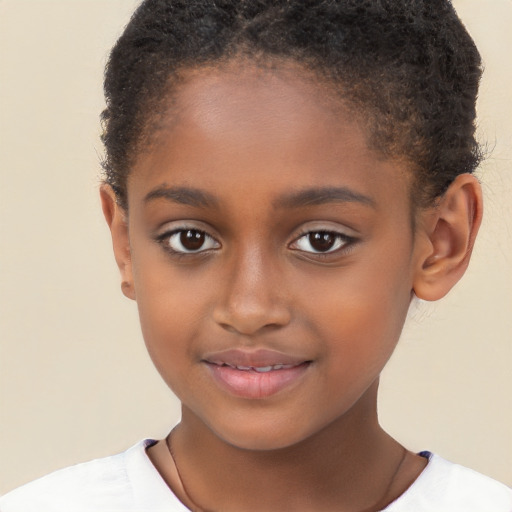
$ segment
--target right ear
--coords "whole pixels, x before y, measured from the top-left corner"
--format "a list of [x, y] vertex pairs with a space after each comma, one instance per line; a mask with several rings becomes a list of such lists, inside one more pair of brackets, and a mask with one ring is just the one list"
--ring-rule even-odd
[[114, 192], [111, 186], [107, 184], [103, 184], [100, 188], [100, 194], [103, 212], [111, 233], [115, 258], [120, 271], [122, 282], [121, 288], [124, 295], [130, 299], [135, 300], [135, 291], [133, 279], [131, 252], [130, 246], [128, 224], [126, 212], [118, 203]]

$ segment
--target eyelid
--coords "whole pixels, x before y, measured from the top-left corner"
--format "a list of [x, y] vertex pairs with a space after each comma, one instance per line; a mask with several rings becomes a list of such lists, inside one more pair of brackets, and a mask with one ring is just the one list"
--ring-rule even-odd
[[163, 223], [155, 230], [154, 239], [160, 239], [181, 231], [192, 230], [204, 233], [218, 242], [219, 241], [219, 237], [215, 230], [208, 224], [202, 221], [191, 219], [186, 219], [182, 220], [176, 220]]
[[[359, 237], [347, 233], [348, 230], [352, 234], [352, 229], [339, 226], [339, 225], [334, 226], [329, 222], [316, 222], [303, 225], [293, 238], [287, 245], [289, 249], [305, 254], [312, 255], [316, 258], [325, 258], [346, 251], [358, 241]], [[189, 221], [185, 220], [181, 221], [170, 222], [163, 225], [154, 236], [155, 241], [162, 245], [165, 250], [177, 256], [197, 255], [221, 248], [222, 246], [217, 236], [211, 234], [212, 229], [205, 228], [203, 222], [197, 221]], [[198, 232], [204, 234], [206, 239], [209, 239], [214, 242], [215, 246], [196, 250], [177, 250], [170, 246], [169, 242], [172, 237], [177, 234], [188, 230]], [[334, 235], [338, 240], [342, 239], [342, 244], [334, 249], [330, 249], [326, 251], [305, 250], [298, 247], [292, 247], [301, 239], [314, 233], [328, 233]]]
[[[198, 223], [184, 221], [181, 223], [175, 223], [174, 225], [170, 225], [170, 223], [165, 224], [154, 237], [157, 242], [162, 245], [164, 249], [172, 254], [177, 256], [196, 255], [205, 253], [211, 250], [215, 250], [221, 247], [221, 245], [216, 236], [212, 235], [208, 230], [201, 226], [198, 226]], [[177, 250], [170, 246], [169, 242], [172, 237], [185, 231], [194, 231], [205, 235], [205, 238], [214, 241], [217, 247], [210, 247], [203, 249], [189, 251], [185, 250]]]
[[[336, 226], [337, 227], [324, 223], [312, 225], [303, 226], [290, 243], [288, 247], [296, 251], [317, 257], [324, 258], [341, 253], [348, 250], [350, 248], [358, 241], [358, 237], [348, 233], [345, 231], [353, 231]], [[298, 248], [292, 247], [301, 239], [314, 233], [329, 233], [344, 241], [339, 247], [322, 252], [323, 251], [308, 251]]]
[[314, 221], [305, 223], [295, 229], [296, 232], [293, 236], [292, 242], [305, 235], [312, 233], [321, 232], [333, 233], [348, 238], [355, 239], [360, 237], [359, 233], [354, 229], [341, 224], [329, 221]]

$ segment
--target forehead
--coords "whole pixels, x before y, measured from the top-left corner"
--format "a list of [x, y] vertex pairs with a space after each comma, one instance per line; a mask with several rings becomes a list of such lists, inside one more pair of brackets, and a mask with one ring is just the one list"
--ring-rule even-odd
[[[279, 128], [281, 123], [287, 123], [287, 127], [309, 116], [309, 121], [335, 116], [343, 105], [334, 88], [311, 72], [293, 63], [285, 63], [279, 66], [261, 65], [236, 61], [224, 64], [220, 67], [207, 67], [185, 72], [182, 76], [181, 84], [176, 90], [173, 104], [176, 123], [180, 121], [180, 114], [188, 116], [188, 121], [201, 123], [205, 129], [209, 121], [215, 130], [229, 128], [229, 123], [236, 123], [240, 128], [245, 130], [257, 127], [266, 128], [267, 122]], [[226, 125], [219, 124], [225, 121]]]
[[370, 148], [359, 118], [343, 101], [338, 91], [309, 71], [292, 64], [277, 68], [232, 63], [219, 67], [207, 67], [188, 71], [183, 74], [159, 123], [148, 149], [139, 155], [128, 184], [137, 182], [137, 190], [169, 182], [190, 185], [192, 181], [216, 189], [219, 194], [228, 189], [223, 185], [235, 183], [254, 189], [272, 182], [276, 189], [327, 186], [354, 186], [364, 195], [382, 187], [382, 179], [403, 182], [409, 174], [406, 166], [396, 161], [385, 160], [381, 154]]

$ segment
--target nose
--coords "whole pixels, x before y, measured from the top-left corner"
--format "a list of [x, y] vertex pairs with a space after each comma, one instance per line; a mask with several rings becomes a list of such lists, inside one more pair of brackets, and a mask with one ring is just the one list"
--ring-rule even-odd
[[279, 276], [279, 269], [259, 253], [246, 251], [248, 252], [240, 257], [230, 265], [224, 277], [224, 285], [217, 295], [219, 299], [214, 310], [214, 319], [218, 325], [229, 331], [248, 336], [257, 334], [261, 331], [283, 327], [289, 323], [291, 318], [291, 313], [285, 297], [285, 288]]

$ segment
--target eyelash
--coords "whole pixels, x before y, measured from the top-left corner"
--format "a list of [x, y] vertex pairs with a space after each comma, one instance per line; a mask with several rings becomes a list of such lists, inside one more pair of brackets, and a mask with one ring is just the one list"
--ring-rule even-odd
[[356, 238], [337, 231], [325, 229], [318, 229], [314, 230], [308, 230], [301, 233], [290, 245], [296, 245], [301, 240], [316, 234], [332, 236], [334, 237], [334, 249], [330, 248], [326, 251], [301, 251], [301, 249], [293, 249], [315, 257], [316, 258], [328, 258], [332, 255], [346, 252], [356, 242]]
[[[180, 227], [164, 233], [156, 237], [156, 241], [162, 245], [165, 250], [175, 257], [184, 257], [202, 254], [210, 251], [219, 249], [221, 246], [219, 242], [205, 231], [196, 228]], [[341, 253], [347, 251], [357, 240], [356, 238], [336, 231], [324, 229], [303, 231], [298, 237], [297, 236], [289, 246], [293, 250], [298, 251], [310, 255], [314, 255], [315, 258], [329, 258], [332, 254]], [[198, 250], [176, 250], [170, 244], [172, 238], [178, 235], [182, 236], [186, 231], [204, 237], [204, 241], [209, 240], [218, 246], [216, 247], [209, 247], [205, 249], [201, 248], [204, 242]], [[325, 235], [334, 237], [334, 249], [330, 248], [325, 251], [306, 251], [299, 248], [294, 248], [293, 245], [297, 245], [298, 242], [305, 238], [316, 234]], [[182, 246], [184, 245], [181, 240], [177, 239]]]
[[[182, 257], [193, 255], [201, 254], [211, 250], [215, 250], [220, 247], [220, 244], [216, 239], [204, 231], [196, 228], [180, 227], [162, 234], [157, 237], [157, 242], [161, 244], [165, 250], [173, 255], [173, 256]], [[219, 247], [212, 247], [205, 249], [200, 248], [197, 250], [183, 251], [174, 249], [170, 244], [171, 243], [171, 239], [177, 235], [182, 235], [186, 232], [191, 232], [203, 237], [207, 240], [212, 241], [219, 246]], [[180, 239], [179, 242], [183, 248], [183, 244]]]

